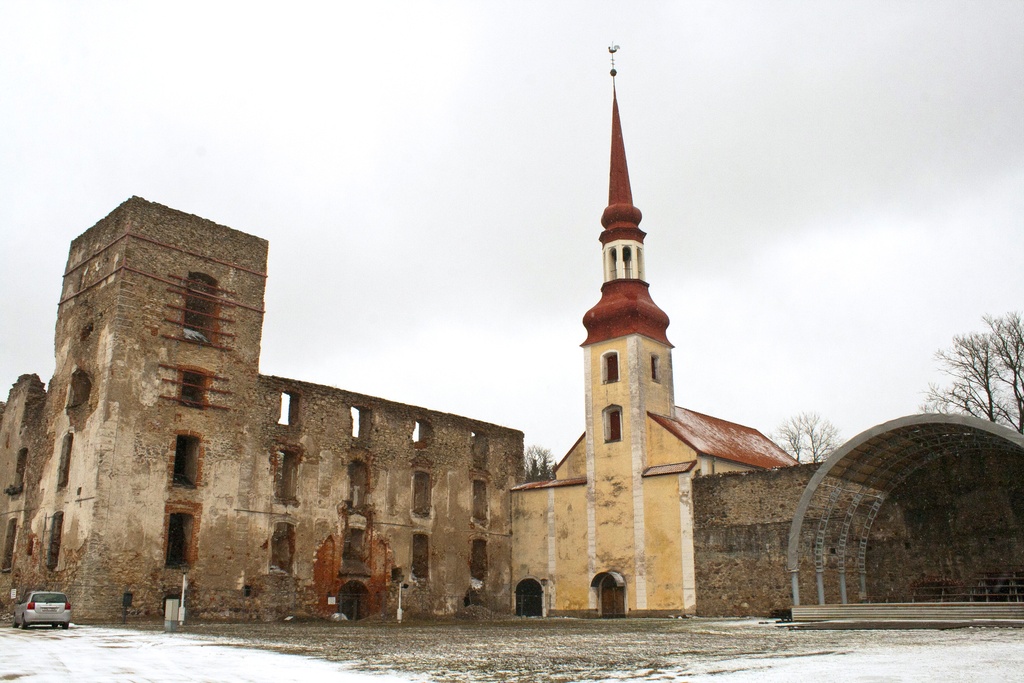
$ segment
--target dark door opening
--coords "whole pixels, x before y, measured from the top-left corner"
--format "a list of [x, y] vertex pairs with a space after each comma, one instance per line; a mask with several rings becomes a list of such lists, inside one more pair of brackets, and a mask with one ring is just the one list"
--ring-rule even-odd
[[339, 592], [338, 607], [338, 612], [342, 614], [349, 620], [355, 621], [368, 616], [368, 598], [369, 596], [367, 588], [360, 582], [352, 580], [344, 584]]
[[533, 579], [525, 579], [520, 581], [516, 588], [516, 615], [522, 617], [539, 617], [543, 616], [543, 589], [540, 583]]

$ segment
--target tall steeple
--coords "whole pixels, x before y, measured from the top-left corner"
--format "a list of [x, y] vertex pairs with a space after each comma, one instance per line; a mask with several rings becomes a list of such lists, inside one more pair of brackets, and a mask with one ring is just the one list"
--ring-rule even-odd
[[644, 255], [644, 233], [638, 226], [643, 214], [633, 203], [614, 80], [615, 72], [613, 68], [612, 130], [609, 186], [609, 203], [601, 218], [603, 229], [600, 238], [603, 248], [604, 281], [601, 300], [584, 317], [583, 321], [588, 333], [584, 346], [631, 334], [640, 334], [670, 346], [666, 333], [670, 318], [651, 300], [645, 278]]

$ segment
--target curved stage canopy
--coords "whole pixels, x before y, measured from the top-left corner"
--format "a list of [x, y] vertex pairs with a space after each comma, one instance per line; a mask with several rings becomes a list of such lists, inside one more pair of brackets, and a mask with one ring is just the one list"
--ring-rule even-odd
[[837, 568], [841, 603], [847, 603], [846, 573], [858, 573], [860, 601], [867, 596], [865, 557], [872, 525], [882, 504], [908, 477], [923, 466], [943, 457], [967, 458], [984, 454], [1024, 456], [1024, 436], [1008, 428], [977, 418], [959, 415], [922, 414], [900, 418], [877, 426], [856, 436], [834, 452], [819, 468], [809, 482], [798, 504], [789, 534], [787, 562], [792, 581], [793, 605], [800, 605], [799, 582], [801, 538], [807, 539], [803, 546], [813, 554], [818, 603], [825, 604], [824, 573], [827, 566]]

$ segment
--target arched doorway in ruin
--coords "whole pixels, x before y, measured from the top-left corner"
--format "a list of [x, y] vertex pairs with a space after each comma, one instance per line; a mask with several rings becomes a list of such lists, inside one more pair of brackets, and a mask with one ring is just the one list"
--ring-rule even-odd
[[368, 616], [369, 608], [369, 592], [363, 583], [355, 580], [350, 580], [341, 587], [338, 596], [338, 612], [342, 614], [349, 620], [358, 620]]
[[592, 580], [591, 587], [596, 593], [599, 616], [606, 618], [624, 617], [626, 613], [625, 600], [625, 581], [622, 575], [617, 572], [611, 571], [597, 574]]
[[544, 595], [542, 586], [537, 580], [530, 578], [521, 580], [517, 585], [515, 590], [516, 600], [516, 615], [522, 617], [539, 617], [543, 616], [543, 601]]

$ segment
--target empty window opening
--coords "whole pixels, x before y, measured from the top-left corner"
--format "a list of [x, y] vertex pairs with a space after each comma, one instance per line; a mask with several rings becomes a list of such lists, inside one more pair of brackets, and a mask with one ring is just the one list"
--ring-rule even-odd
[[277, 467], [275, 479], [275, 495], [279, 500], [290, 501], [296, 500], [299, 457], [297, 453], [286, 450], [278, 450], [277, 455]]
[[203, 409], [207, 406], [206, 397], [208, 386], [208, 376], [200, 372], [182, 370], [180, 376], [180, 399], [181, 403], [187, 406]]
[[422, 448], [428, 445], [432, 439], [433, 433], [432, 427], [429, 421], [424, 419], [420, 419], [415, 422], [414, 428], [412, 434], [412, 440], [415, 447]]
[[288, 573], [292, 571], [295, 542], [294, 525], [286, 522], [279, 522], [275, 524], [271, 544], [271, 557], [270, 568], [279, 570]]
[[487, 485], [485, 480], [474, 480], [472, 488], [473, 494], [473, 502], [472, 515], [475, 520], [482, 521], [487, 521], [488, 508]]
[[252, 586], [247, 584], [243, 586], [242, 593], [243, 597], [248, 598], [252, 597], [253, 591]]
[[486, 579], [487, 571], [487, 542], [483, 539], [476, 539], [472, 541], [470, 561], [470, 570], [471, 578], [481, 582]]
[[64, 436], [62, 443], [61, 455], [59, 461], [57, 485], [58, 489], [64, 488], [68, 484], [74, 437], [73, 433], [69, 433]]
[[91, 392], [92, 384], [89, 375], [80, 369], [76, 369], [72, 375], [70, 385], [67, 404], [67, 408], [75, 407], [83, 404], [87, 402]]
[[412, 540], [412, 578], [424, 580], [429, 578], [429, 536], [422, 534], [414, 534]]
[[280, 410], [278, 424], [283, 425], [295, 425], [298, 420], [298, 414], [299, 398], [297, 394], [282, 391], [281, 396]]
[[607, 442], [621, 441], [621, 408], [617, 406], [608, 407], [604, 412], [604, 418], [605, 440]]
[[638, 247], [636, 250], [637, 276], [639, 279], [644, 280], [645, 278], [645, 271], [643, 255], [642, 250]]
[[50, 534], [50, 538], [46, 561], [46, 565], [50, 570], [54, 570], [58, 564], [62, 538], [63, 516], [63, 512], [56, 512], [51, 519]]
[[211, 343], [216, 336], [218, 308], [217, 297], [217, 281], [209, 275], [191, 271], [186, 282], [185, 307], [183, 318], [183, 335], [187, 340], [203, 343]]
[[351, 410], [352, 418], [352, 438], [364, 440], [370, 438], [370, 408], [361, 408], [354, 404]]
[[177, 486], [195, 487], [198, 480], [198, 467], [200, 444], [200, 439], [194, 436], [178, 435], [176, 439], [173, 475], [172, 483]]
[[603, 374], [604, 374], [603, 381], [606, 383], [613, 383], [619, 381], [619, 372], [618, 353], [614, 352], [611, 352], [604, 355]]
[[616, 279], [618, 276], [618, 267], [617, 250], [613, 247], [610, 251], [610, 279]]
[[366, 464], [361, 461], [353, 461], [348, 465], [349, 489], [349, 498], [348, 503], [353, 508], [358, 508], [364, 505], [368, 488], [368, 469]]
[[17, 456], [14, 486], [20, 492], [23, 488], [25, 471], [27, 466], [28, 454], [28, 448], [21, 448], [18, 452]]
[[10, 518], [6, 526], [6, 531], [4, 541], [2, 558], [0, 558], [0, 570], [6, 571], [11, 569], [13, 562], [13, 557], [17, 528], [16, 518]]
[[188, 565], [189, 557], [188, 553], [193, 531], [193, 516], [186, 513], [171, 513], [168, 518], [167, 537], [167, 546], [165, 562], [166, 567], [182, 567]]
[[624, 278], [633, 278], [633, 269], [631, 247], [624, 247], [622, 251], [622, 257], [624, 273]]
[[489, 448], [488, 438], [487, 435], [479, 432], [471, 432], [471, 448], [474, 468], [483, 470], [487, 468], [487, 463]]
[[656, 355], [651, 355], [651, 379], [656, 382], [661, 382], [660, 369], [660, 358]]
[[417, 471], [413, 475], [413, 513], [420, 516], [429, 516], [431, 508], [431, 480], [429, 472]]
[[347, 531], [344, 541], [343, 548], [343, 558], [350, 560], [362, 560], [364, 555], [364, 539], [365, 533], [363, 529], [352, 528]]

